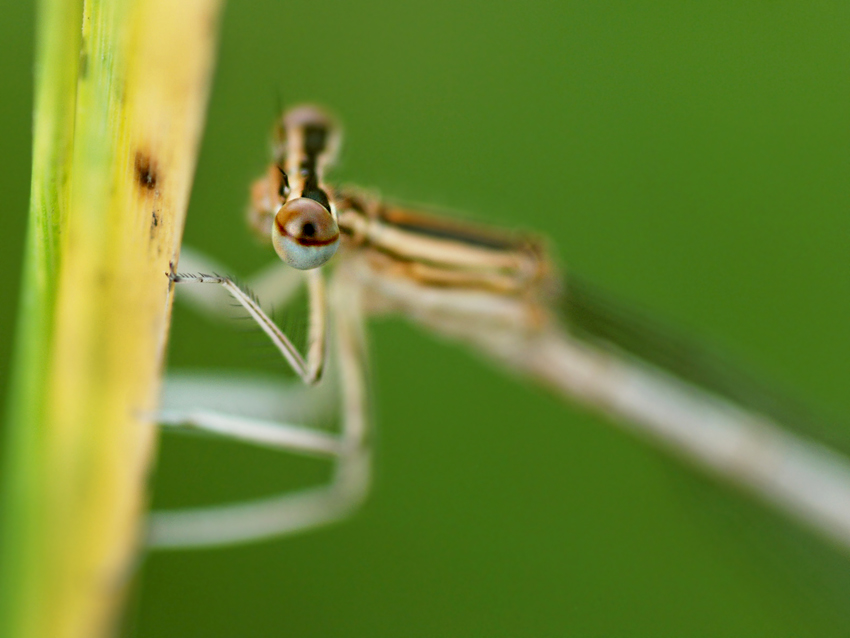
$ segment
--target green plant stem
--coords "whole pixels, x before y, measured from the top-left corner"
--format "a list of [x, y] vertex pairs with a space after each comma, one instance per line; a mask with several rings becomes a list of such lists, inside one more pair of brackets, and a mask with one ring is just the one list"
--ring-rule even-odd
[[37, 40], [32, 191], [23, 289], [8, 414], [0, 578], [0, 635], [10, 638], [63, 638], [108, 635], [114, 625], [135, 560], [149, 463], [155, 446], [155, 412], [170, 310], [169, 264], [176, 261], [203, 122], [220, 7], [220, 0], [74, 0], [41, 0]]

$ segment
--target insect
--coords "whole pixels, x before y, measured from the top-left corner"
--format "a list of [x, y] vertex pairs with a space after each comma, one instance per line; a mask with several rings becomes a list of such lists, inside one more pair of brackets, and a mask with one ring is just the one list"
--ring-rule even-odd
[[[180, 266], [205, 271], [197, 274], [168, 273], [188, 301], [213, 312], [223, 305], [214, 295], [224, 290], [250, 315], [305, 385], [288, 390], [244, 381], [203, 378], [178, 380], [167, 391], [159, 422], [170, 428], [195, 429], [263, 446], [329, 458], [336, 465], [331, 481], [326, 485], [250, 503], [154, 514], [149, 539], [155, 548], [230, 544], [294, 532], [342, 519], [364, 501], [370, 482], [372, 426], [369, 418], [365, 319], [376, 314], [398, 313], [436, 333], [467, 344], [499, 363], [645, 436], [702, 469], [733, 482], [840, 543], [850, 547], [850, 463], [845, 457], [778, 425], [792, 409], [742, 378], [725, 376], [686, 345], [628, 317], [618, 307], [573, 275], [560, 276], [540, 240], [521, 234], [482, 228], [398, 206], [356, 187], [332, 187], [324, 179], [340, 148], [340, 132], [333, 118], [318, 106], [302, 105], [286, 111], [275, 128], [272, 166], [253, 186], [248, 224], [273, 247], [282, 262], [253, 281], [263, 299], [284, 305], [303, 284], [308, 298], [307, 344], [303, 350], [271, 319], [251, 292], [218, 273], [207, 259], [185, 251]], [[333, 393], [339, 394], [340, 432], [310, 428], [307, 420], [327, 410]], [[303, 422], [293, 423], [294, 405]]]

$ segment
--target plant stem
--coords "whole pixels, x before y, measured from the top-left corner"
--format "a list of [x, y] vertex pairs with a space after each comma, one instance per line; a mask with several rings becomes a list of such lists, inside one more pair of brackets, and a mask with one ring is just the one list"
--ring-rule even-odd
[[135, 561], [149, 464], [155, 444], [155, 424], [150, 421], [156, 409], [171, 300], [167, 271], [177, 256], [203, 122], [221, 2], [215, 0], [41, 0], [37, 44], [32, 191], [25, 269], [7, 427], [5, 493], [0, 580], [0, 635], [12, 638], [100, 636], [111, 632]]

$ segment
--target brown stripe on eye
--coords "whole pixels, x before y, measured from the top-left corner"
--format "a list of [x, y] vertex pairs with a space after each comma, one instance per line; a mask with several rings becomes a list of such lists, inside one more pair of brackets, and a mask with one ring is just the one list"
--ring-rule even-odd
[[339, 234], [336, 235], [329, 239], [323, 240], [313, 239], [315, 238], [297, 237], [287, 234], [286, 235], [302, 246], [308, 247], [317, 246], [326, 246], [335, 243], [339, 238]]
[[284, 225], [275, 217], [275, 226], [282, 236], [288, 237], [300, 245], [305, 247], [316, 246], [325, 246], [335, 243], [339, 238], [339, 232], [329, 238], [321, 239], [311, 236], [300, 235], [300, 236], [289, 233]]
[[326, 246], [337, 242], [339, 238], [339, 231], [330, 214], [322, 208], [318, 208], [318, 212], [309, 208], [321, 206], [316, 202], [309, 200], [298, 199], [291, 202], [282, 208], [275, 217], [274, 222], [276, 228], [280, 235], [287, 237], [301, 246]]

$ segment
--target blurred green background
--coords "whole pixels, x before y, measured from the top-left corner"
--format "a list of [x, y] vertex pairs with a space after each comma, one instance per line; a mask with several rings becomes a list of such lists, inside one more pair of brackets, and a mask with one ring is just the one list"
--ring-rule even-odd
[[[267, 135], [279, 104], [314, 99], [334, 109], [346, 124], [345, 149], [335, 179], [374, 186], [393, 198], [463, 210], [483, 220], [545, 233], [569, 268], [698, 336], [850, 428], [847, 241], [850, 236], [850, 4], [834, 2], [493, 2], [463, 0], [422, 2], [232, 2], [225, 13], [219, 63], [185, 239], [246, 275], [274, 258], [255, 244], [242, 222], [248, 184], [267, 162]], [[749, 499], [456, 347], [437, 341], [398, 320], [380, 320], [371, 325], [378, 444], [375, 488], [365, 508], [350, 522], [304, 535], [232, 549], [151, 555], [143, 563], [133, 599], [129, 636], [157, 636], [846, 636], [849, 619], [850, 559]], [[5, 401], [29, 185], [33, 9], [24, 3], [5, 3], [0, 32], [2, 155], [0, 373]], [[323, 478], [327, 469], [314, 462], [198, 438], [166, 437], [154, 485], [157, 506], [207, 503], [262, 494]], [[177, 308], [169, 364], [175, 367], [248, 366], [244, 337]]]

